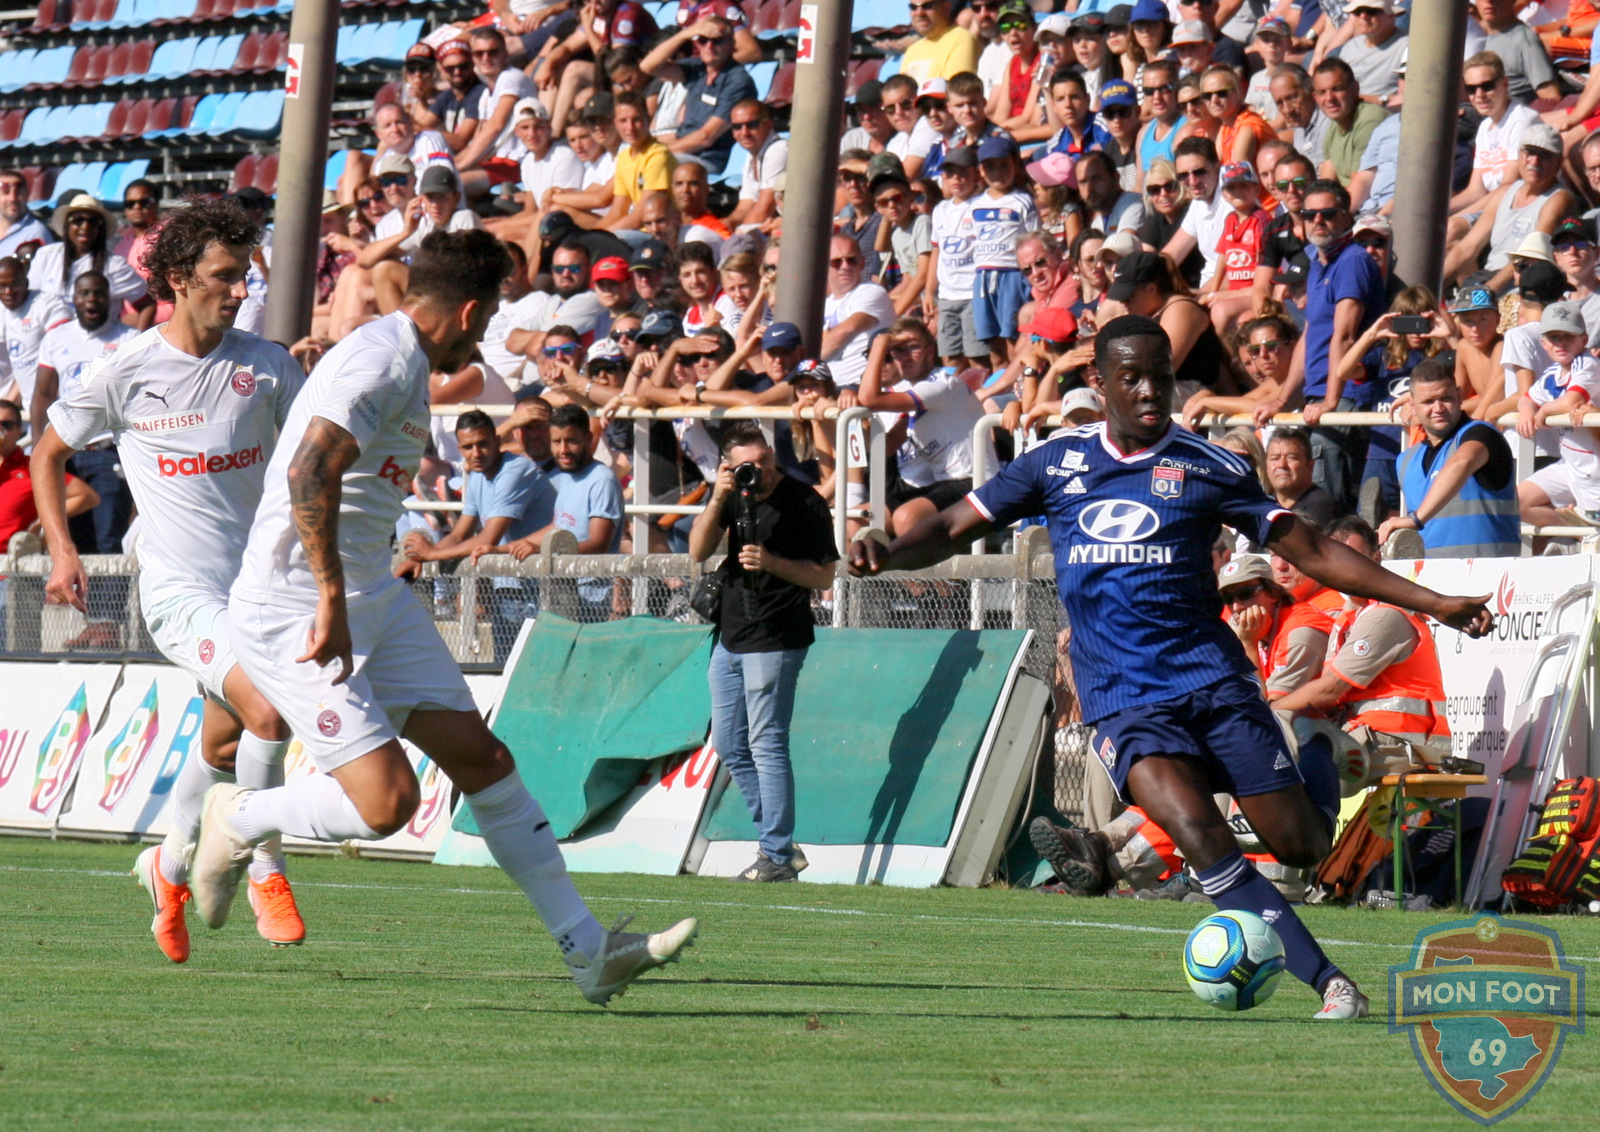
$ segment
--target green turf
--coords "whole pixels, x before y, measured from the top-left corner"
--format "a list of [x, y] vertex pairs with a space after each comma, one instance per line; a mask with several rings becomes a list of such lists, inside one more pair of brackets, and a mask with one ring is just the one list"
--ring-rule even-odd
[[[1355, 1025], [1312, 1024], [1313, 995], [1289, 980], [1266, 1006], [1240, 1017], [1203, 1007], [1184, 986], [1176, 953], [1199, 908], [1039, 896], [1024, 892], [744, 885], [694, 878], [584, 876], [578, 883], [604, 919], [632, 909], [647, 927], [699, 913], [703, 938], [683, 963], [639, 985], [607, 1012], [582, 1003], [529, 909], [498, 871], [332, 859], [295, 859], [291, 867], [312, 940], [300, 949], [271, 950], [255, 936], [247, 910], [218, 934], [197, 926], [194, 958], [182, 968], [167, 964], [148, 939], [148, 903], [129, 876], [133, 848], [0, 839], [0, 1129], [634, 1129], [756, 1130], [866, 1127], [1040, 1129], [1459, 1129], [1470, 1126], [1427, 1087], [1406, 1042], [1378, 1019]], [[1420, 926], [1449, 917], [1313, 908], [1306, 919], [1382, 1010], [1385, 972]], [[1600, 1085], [1600, 1033], [1572, 1039], [1551, 1082], [1507, 1127], [1573, 1129], [1591, 1119]], [[1568, 952], [1600, 970], [1600, 922], [1559, 919]], [[1600, 1012], [1591, 986], [1590, 1027]]]

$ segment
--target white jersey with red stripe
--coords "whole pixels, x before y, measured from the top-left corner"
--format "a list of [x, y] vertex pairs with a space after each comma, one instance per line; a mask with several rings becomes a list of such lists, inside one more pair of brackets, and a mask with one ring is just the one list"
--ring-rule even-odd
[[206, 593], [224, 602], [238, 569], [278, 433], [304, 377], [300, 366], [283, 347], [243, 331], [228, 329], [217, 347], [204, 357], [194, 357], [171, 345], [160, 326], [143, 332], [89, 365], [48, 410], [52, 425], [68, 446], [81, 447], [103, 431], [111, 432], [142, 519], [138, 547], [142, 596], [148, 608], [171, 597]]

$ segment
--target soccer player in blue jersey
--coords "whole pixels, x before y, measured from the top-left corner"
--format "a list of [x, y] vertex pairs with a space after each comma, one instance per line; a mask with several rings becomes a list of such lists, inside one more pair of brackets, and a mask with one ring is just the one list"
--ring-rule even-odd
[[1095, 341], [1096, 385], [1104, 397], [1107, 421], [1069, 430], [1019, 458], [997, 477], [887, 545], [859, 540], [850, 549], [850, 570], [856, 576], [931, 566], [995, 528], [1041, 513], [1048, 519], [1060, 595], [1072, 626], [1071, 656], [1085, 718], [1095, 729], [1093, 748], [1119, 791], [1171, 835], [1217, 908], [1251, 911], [1274, 925], [1283, 941], [1289, 970], [1323, 996], [1319, 1021], [1366, 1016], [1368, 999], [1325, 955], [1281, 894], [1246, 861], [1211, 795], [1231, 793], [1270, 852], [1287, 866], [1311, 867], [1327, 854], [1339, 801], [1337, 775], [1326, 752], [1306, 751], [1297, 767], [1238, 640], [1222, 620], [1210, 553], [1221, 523], [1243, 531], [1315, 579], [1337, 590], [1408, 608], [1477, 637], [1492, 627], [1487, 598], [1445, 597], [1413, 584], [1314, 530], [1264, 495], [1248, 462], [1176, 426], [1171, 420], [1175, 379], [1168, 336], [1153, 319], [1124, 315], [1101, 329]]

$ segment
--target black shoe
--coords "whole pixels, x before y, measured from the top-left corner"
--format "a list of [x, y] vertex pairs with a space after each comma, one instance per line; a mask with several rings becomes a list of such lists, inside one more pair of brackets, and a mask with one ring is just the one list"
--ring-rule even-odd
[[798, 880], [798, 872], [792, 865], [775, 862], [758, 852], [758, 856], [755, 862], [733, 878], [738, 881], [755, 882], [794, 882]]
[[1058, 880], [1066, 892], [1082, 896], [1100, 896], [1111, 885], [1104, 859], [1103, 839], [1089, 831], [1058, 826], [1043, 816], [1033, 820], [1029, 828], [1030, 839], [1035, 849], [1054, 869]]

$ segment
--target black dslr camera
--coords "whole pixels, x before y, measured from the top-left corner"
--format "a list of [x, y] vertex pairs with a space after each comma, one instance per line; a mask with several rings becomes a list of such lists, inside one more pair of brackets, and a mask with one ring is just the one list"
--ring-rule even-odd
[[733, 470], [733, 476], [736, 486], [743, 492], [752, 492], [759, 486], [762, 474], [760, 466], [753, 462], [746, 462], [736, 466]]

